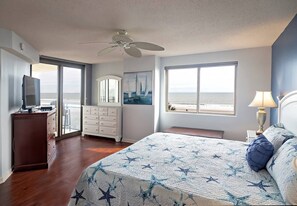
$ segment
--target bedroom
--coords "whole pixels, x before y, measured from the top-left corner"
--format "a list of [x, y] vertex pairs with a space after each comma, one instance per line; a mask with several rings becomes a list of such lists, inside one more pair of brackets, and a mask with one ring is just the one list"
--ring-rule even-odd
[[[296, 33], [296, 1], [273, 1], [269, 3], [262, 1], [252, 1], [248, 3], [241, 1], [219, 1], [202, 1], [182, 3], [178, 1], [167, 1], [137, 4], [133, 1], [125, 1], [114, 3], [103, 2], [99, 5], [95, 3], [84, 4], [80, 1], [47, 2], [43, 4], [36, 4], [31, 1], [26, 3], [18, 1], [0, 1], [0, 27], [12, 30], [34, 46], [36, 53], [45, 57], [51, 57], [78, 62], [93, 67], [88, 77], [85, 103], [96, 106], [98, 102], [98, 94], [97, 79], [103, 76], [112, 75], [123, 77], [125, 73], [147, 71], [154, 71], [153, 105], [123, 105], [122, 124], [122, 134], [124, 142], [135, 142], [148, 135], [157, 131], [163, 131], [173, 126], [219, 130], [224, 131], [224, 139], [245, 141], [247, 130], [256, 130], [258, 126], [256, 116], [257, 109], [248, 107], [257, 91], [272, 91], [273, 97], [277, 103], [277, 97], [297, 89], [295, 67], [296, 41], [294, 37]], [[186, 114], [167, 112], [166, 108], [165, 69], [176, 66], [205, 64], [238, 61], [236, 81], [236, 115], [231, 116], [221, 115]], [[21, 90], [13, 86], [11, 90], [6, 89], [12, 85], [20, 85], [20, 76], [29, 73], [30, 62], [18, 58], [5, 50], [1, 48], [1, 134], [0, 138], [1, 154], [1, 180], [7, 179], [11, 171], [11, 133], [10, 114], [17, 111], [17, 107], [10, 108], [5, 101], [10, 97], [7, 93], [14, 93], [13, 101], [20, 100]], [[109, 45], [103, 44], [82, 45], [78, 43], [93, 41], [109, 42], [115, 30], [125, 28], [136, 41], [146, 41], [161, 45], [165, 48], [165, 52], [143, 52], [143, 58], [133, 58], [118, 51], [102, 56], [96, 56], [97, 52]], [[267, 118], [265, 128], [277, 122], [277, 109], [267, 109]], [[19, 68], [10, 72], [18, 77], [9, 82], [4, 80], [11, 74], [3, 65], [5, 61]], [[155, 9], [155, 16], [145, 8]], [[61, 145], [64, 140], [57, 141], [57, 146]], [[3, 192], [1, 198], [6, 195], [10, 193]], [[86, 13], [90, 10], [90, 16]], [[30, 47], [25, 46], [25, 50]]]

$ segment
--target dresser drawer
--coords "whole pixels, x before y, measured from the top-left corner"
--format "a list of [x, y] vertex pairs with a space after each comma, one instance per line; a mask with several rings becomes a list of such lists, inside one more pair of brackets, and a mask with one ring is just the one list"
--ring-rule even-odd
[[87, 115], [91, 113], [91, 107], [83, 107], [83, 114], [87, 114]]
[[99, 112], [99, 108], [97, 107], [91, 107], [91, 113], [96, 112], [98, 113]]
[[117, 126], [116, 125], [116, 122], [108, 121], [100, 121], [100, 126], [113, 127]]
[[100, 107], [99, 110], [99, 112], [106, 112], [107, 113], [108, 112], [108, 108], [104, 107]]
[[99, 118], [99, 116], [90, 115], [86, 115], [82, 118], [84, 118], [84, 120], [98, 120]]
[[106, 127], [100, 127], [100, 134], [107, 135], [116, 135], [116, 131], [118, 131], [114, 128]]
[[117, 109], [115, 108], [108, 108], [108, 116], [116, 116], [117, 114]]
[[99, 127], [95, 125], [84, 125], [83, 131], [86, 132], [94, 133], [98, 133], [99, 131]]
[[98, 116], [99, 113], [98, 110], [91, 110], [91, 115]]
[[85, 126], [90, 125], [95, 125], [95, 126], [99, 124], [99, 121], [97, 120], [84, 120], [83, 122]]
[[118, 119], [114, 116], [100, 116], [100, 121], [103, 121], [101, 120], [106, 121], [115, 121]]

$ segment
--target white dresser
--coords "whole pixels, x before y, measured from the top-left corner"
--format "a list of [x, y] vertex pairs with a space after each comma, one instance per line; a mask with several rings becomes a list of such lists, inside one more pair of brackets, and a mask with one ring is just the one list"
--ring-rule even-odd
[[110, 138], [114, 138], [117, 142], [121, 141], [122, 133], [122, 109], [121, 107], [101, 106], [83, 106], [83, 127], [82, 136], [86, 135], [92, 135], [106, 137]]

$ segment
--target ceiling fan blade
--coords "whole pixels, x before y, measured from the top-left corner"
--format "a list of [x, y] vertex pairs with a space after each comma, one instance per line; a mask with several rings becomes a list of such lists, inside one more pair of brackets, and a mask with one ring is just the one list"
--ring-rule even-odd
[[96, 54], [99, 56], [105, 55], [111, 52], [117, 48], [118, 46], [119, 45], [115, 45], [108, 47], [101, 50]]
[[162, 51], [166, 50], [162, 47], [158, 45], [146, 42], [133, 42], [132, 44], [136, 45], [135, 46], [135, 47], [146, 50], [155, 51]]
[[124, 48], [125, 52], [129, 55], [135, 57], [141, 57], [142, 56], [141, 52], [138, 48], [134, 47], [130, 47], [128, 48]]

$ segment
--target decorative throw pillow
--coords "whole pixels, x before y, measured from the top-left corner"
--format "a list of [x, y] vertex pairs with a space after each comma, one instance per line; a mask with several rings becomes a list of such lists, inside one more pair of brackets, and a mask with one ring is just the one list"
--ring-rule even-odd
[[274, 148], [274, 154], [280, 148], [282, 144], [286, 142], [287, 140], [292, 138], [296, 136], [295, 135], [289, 131], [284, 128], [283, 124], [279, 123], [271, 126], [266, 130], [264, 131], [263, 135], [273, 144]]
[[246, 156], [247, 161], [252, 170], [256, 171], [257, 172], [265, 167], [267, 163], [273, 154], [274, 148], [272, 144], [268, 141], [264, 135], [260, 135], [259, 137], [252, 141], [250, 145], [248, 146]]
[[266, 167], [271, 176], [273, 177], [277, 184], [281, 194], [285, 202], [292, 205], [297, 205], [297, 172], [295, 167], [294, 162], [297, 157], [297, 138], [293, 138], [285, 142], [267, 163]]

